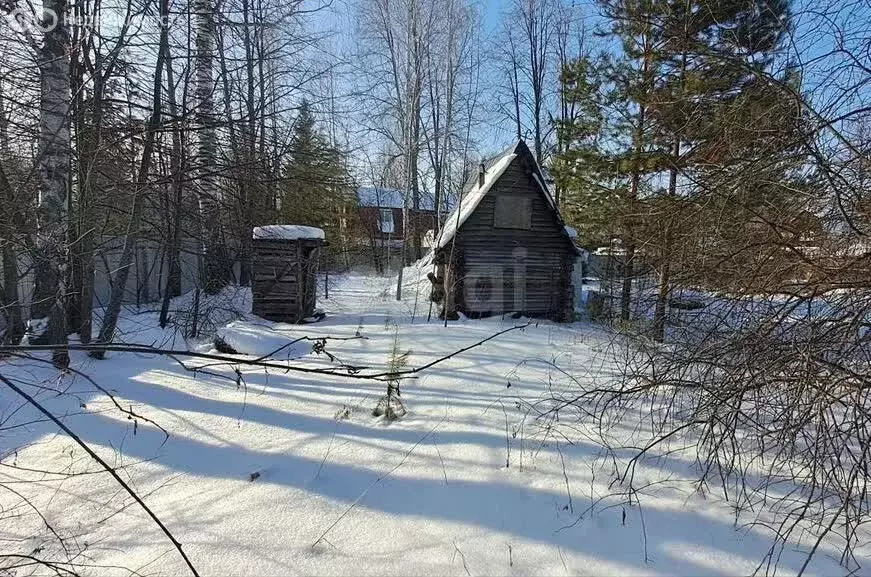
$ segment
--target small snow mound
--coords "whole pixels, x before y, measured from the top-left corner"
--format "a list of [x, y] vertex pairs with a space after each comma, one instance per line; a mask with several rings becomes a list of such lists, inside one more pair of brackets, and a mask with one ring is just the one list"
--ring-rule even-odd
[[325, 234], [322, 229], [314, 227], [299, 225], [268, 225], [254, 228], [253, 233], [253, 239], [260, 239], [298, 240], [302, 239], [325, 239]]
[[[190, 333], [192, 328], [196, 328], [196, 334], [203, 339], [213, 337], [219, 328], [231, 322], [247, 317], [252, 309], [252, 295], [250, 287], [232, 284], [225, 287], [217, 294], [211, 295], [195, 289], [173, 299], [171, 305], [171, 323], [176, 327], [183, 330], [184, 335]], [[147, 332], [137, 336], [137, 342], [144, 342], [152, 334]]]
[[576, 239], [578, 238], [578, 234], [577, 230], [570, 226], [565, 226], [565, 231], [571, 239]]
[[307, 340], [298, 340], [292, 335], [281, 333], [268, 327], [241, 321], [235, 321], [217, 330], [216, 339], [228, 346], [238, 353], [260, 357], [265, 356], [273, 356], [283, 358], [298, 358], [310, 354], [312, 350], [312, 342]]

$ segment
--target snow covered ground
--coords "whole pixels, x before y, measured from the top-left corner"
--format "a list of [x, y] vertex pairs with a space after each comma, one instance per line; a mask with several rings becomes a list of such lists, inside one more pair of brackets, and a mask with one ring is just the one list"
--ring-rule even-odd
[[[61, 376], [34, 360], [0, 361], [0, 373], [23, 385], [113, 465], [174, 533], [202, 575], [359, 574], [509, 575], [550, 574], [736, 575], [751, 573], [768, 550], [772, 536], [761, 529], [736, 524], [733, 510], [716, 495], [691, 490], [691, 464], [678, 458], [646, 462], [639, 470], [640, 504], [611, 496], [621, 489], [610, 485], [613, 466], [595, 435], [569, 412], [556, 413], [557, 399], [571, 396], [573, 381], [608, 373], [607, 334], [595, 325], [534, 322], [439, 363], [400, 385], [408, 415], [392, 423], [370, 414], [386, 387], [384, 382], [240, 366], [215, 366], [207, 360], [183, 360], [194, 372], [165, 356], [112, 353], [102, 362], [74, 353], [73, 367], [113, 393], [120, 404], [158, 423], [170, 436], [144, 421], [129, 419], [79, 374]], [[6, 388], [0, 389], [0, 481], [36, 481], [11, 485], [37, 505], [50, 524], [86, 551], [79, 562], [104, 567], [93, 574], [127, 574], [123, 567], [148, 575], [182, 575], [187, 571], [177, 552], [141, 509], [67, 437], [50, 422], [37, 421]], [[419, 367], [528, 320], [505, 318], [451, 322], [446, 329], [435, 317], [428, 323], [427, 281], [411, 269], [402, 302], [394, 301], [392, 279], [349, 275], [331, 280], [330, 299], [318, 299], [327, 316], [321, 323], [302, 326], [276, 324], [248, 317], [220, 329], [221, 337], [239, 351], [260, 357], [296, 340], [273, 356], [278, 361], [311, 368], [353, 365], [375, 371], [387, 368], [393, 350], [410, 351], [408, 367]], [[0, 546], [55, 554], [43, 523], [13, 493], [0, 493], [3, 510], [23, 513], [18, 521], [3, 517]], [[165, 345], [173, 336], [156, 328], [157, 313], [127, 311], [122, 320], [125, 341]], [[786, 548], [779, 562], [784, 574], [797, 572], [809, 543]], [[807, 574], [844, 574], [823, 546]], [[644, 416], [636, 422], [617, 423], [612, 434], [629, 438]], [[325, 354], [307, 338], [324, 338]], [[88, 473], [70, 477], [37, 471]]]

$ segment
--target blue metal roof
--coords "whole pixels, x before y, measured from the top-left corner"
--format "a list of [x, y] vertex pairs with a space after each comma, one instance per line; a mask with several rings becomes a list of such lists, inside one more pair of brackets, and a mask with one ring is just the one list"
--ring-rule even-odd
[[[403, 208], [404, 204], [404, 192], [398, 189], [374, 187], [361, 187], [357, 192], [357, 194], [360, 206], [368, 207], [387, 208]], [[421, 191], [419, 202], [420, 209], [425, 210], [434, 210], [434, 198], [429, 192]], [[410, 197], [408, 200], [409, 209], [413, 205]]]

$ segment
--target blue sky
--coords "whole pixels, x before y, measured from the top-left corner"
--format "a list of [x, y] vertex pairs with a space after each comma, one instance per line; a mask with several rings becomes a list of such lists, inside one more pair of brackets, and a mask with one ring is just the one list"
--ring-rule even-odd
[[[830, 111], [855, 106], [856, 101], [868, 101], [868, 79], [855, 79], [838, 69], [848, 60], [844, 55], [830, 54], [835, 36], [831, 22], [848, 31], [847, 43], [861, 43], [863, 26], [866, 31], [871, 21], [871, 8], [858, 1], [851, 10], [842, 8], [848, 3], [841, 0], [792, 0], [794, 30], [787, 47], [790, 59], [795, 60], [800, 56], [800, 62], [806, 65], [804, 77], [804, 90], [813, 92], [814, 101]], [[499, 79], [491, 66], [482, 86], [481, 117], [483, 121], [476, 132], [482, 154], [492, 154], [504, 148], [513, 140], [514, 130], [511, 121], [497, 111], [494, 103]], [[478, 0], [482, 19], [482, 41], [486, 50], [492, 51], [499, 47], [501, 36], [500, 24], [505, 11], [510, 7], [512, 0]], [[354, 32], [356, 0], [335, 0], [343, 5], [334, 13], [332, 21], [339, 45], [356, 41]], [[605, 46], [606, 39], [592, 37], [594, 29], [603, 23], [599, 16], [595, 0], [575, 0], [584, 15], [588, 43], [592, 44], [594, 54]], [[836, 96], [846, 93], [854, 85], [858, 85], [850, 101], [837, 100]], [[549, 86], [554, 92], [557, 88], [554, 80]]]

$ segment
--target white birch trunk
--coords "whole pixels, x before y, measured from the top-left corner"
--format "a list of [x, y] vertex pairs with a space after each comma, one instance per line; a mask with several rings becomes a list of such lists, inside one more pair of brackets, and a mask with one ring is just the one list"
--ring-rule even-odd
[[[37, 340], [49, 344], [67, 344], [66, 282], [68, 263], [68, 202], [67, 193], [70, 171], [70, 69], [67, 32], [64, 16], [67, 7], [66, 0], [45, 0], [43, 19], [47, 22], [56, 21], [56, 26], [45, 33], [39, 56], [40, 83], [39, 192], [36, 241], [37, 255], [36, 280], [36, 296], [32, 308], [33, 326], [42, 325], [42, 319], [47, 320], [47, 328]], [[68, 367], [69, 359], [67, 350], [58, 350], [53, 353], [53, 362], [60, 368]]]
[[223, 250], [219, 212], [220, 208], [219, 195], [215, 178], [217, 144], [215, 126], [214, 95], [215, 87], [213, 57], [215, 46], [215, 28], [214, 7], [211, 0], [194, 0], [192, 7], [195, 12], [195, 114], [197, 129], [196, 188], [200, 213], [203, 260], [200, 284], [208, 293], [215, 293], [225, 286], [229, 279], [227, 260]]

